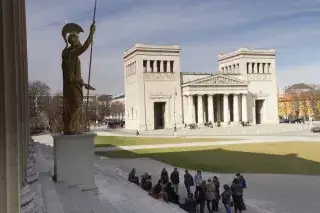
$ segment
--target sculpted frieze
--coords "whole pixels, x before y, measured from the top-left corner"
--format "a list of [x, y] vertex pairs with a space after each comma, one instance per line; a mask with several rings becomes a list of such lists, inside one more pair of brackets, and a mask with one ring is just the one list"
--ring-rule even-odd
[[144, 80], [152, 81], [169, 80], [167, 81], [174, 80], [175, 80], [175, 73], [144, 73]]
[[248, 80], [251, 81], [271, 81], [272, 79], [272, 75], [270, 74], [249, 74], [248, 76]]
[[130, 69], [126, 70], [126, 75], [127, 77], [135, 74], [136, 72], [136, 70], [134, 69]]
[[198, 83], [203, 84], [244, 84], [241, 82], [230, 78], [222, 77], [224, 76], [219, 76], [217, 77], [213, 77], [206, 80], [201, 81]]
[[151, 94], [149, 95], [150, 99], [168, 99], [172, 97], [172, 96], [173, 95], [169, 94], [155, 93], [153, 94]]
[[136, 82], [136, 78], [133, 76], [128, 77], [126, 79], [126, 83], [128, 84], [132, 84]]

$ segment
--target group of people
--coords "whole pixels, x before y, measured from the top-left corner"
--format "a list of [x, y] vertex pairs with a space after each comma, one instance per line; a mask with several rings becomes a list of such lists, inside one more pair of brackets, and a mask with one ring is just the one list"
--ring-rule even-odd
[[[190, 174], [188, 170], [185, 170], [184, 179], [184, 183], [187, 193], [187, 197], [184, 204], [179, 204], [179, 196], [178, 194], [179, 190], [180, 178], [178, 169], [175, 167], [170, 176], [165, 168], [161, 172], [160, 178], [156, 184], [152, 186], [151, 174], [146, 173], [141, 177], [141, 181], [139, 183], [139, 177], [136, 176], [136, 169], [132, 169], [128, 176], [129, 181], [141, 186], [150, 195], [156, 199], [162, 199], [167, 202], [178, 204], [183, 209], [190, 213], [197, 212], [204, 213], [205, 205], [206, 203], [209, 212], [218, 212], [220, 199], [227, 213], [231, 213], [231, 208], [234, 207], [235, 213], [240, 213], [246, 210], [246, 207], [243, 198], [243, 191], [247, 186], [245, 178], [241, 174], [237, 173], [230, 187], [228, 184], [223, 185], [223, 191], [220, 195], [220, 180], [215, 176], [207, 180], [203, 180], [201, 171], [197, 171], [194, 177]], [[195, 192], [191, 193], [191, 187], [195, 186]]]

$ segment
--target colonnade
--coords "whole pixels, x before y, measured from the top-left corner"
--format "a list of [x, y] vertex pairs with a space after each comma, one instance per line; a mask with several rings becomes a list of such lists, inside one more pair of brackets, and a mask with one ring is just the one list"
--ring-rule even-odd
[[227, 123], [231, 122], [238, 123], [242, 121], [248, 121], [247, 110], [247, 94], [209, 94], [207, 95], [193, 95], [183, 96], [184, 106], [186, 108], [184, 111], [184, 123], [189, 124], [197, 123], [198, 125], [202, 125], [207, 122], [213, 122], [211, 123], [220, 122]]
[[26, 18], [25, 0], [2, 0], [0, 3], [0, 24], [1, 28], [0, 35], [0, 113], [0, 206], [1, 212], [12, 213], [25, 212], [36, 213], [38, 208], [35, 201], [35, 194], [31, 189], [30, 185], [38, 179], [39, 175], [36, 171], [35, 143], [30, 139], [29, 128], [28, 86], [27, 57]]
[[173, 72], [173, 69], [174, 61], [164, 60], [143, 60], [143, 64], [144, 72]]
[[270, 74], [271, 72], [270, 68], [271, 64], [272, 63], [255, 63], [247, 62], [247, 73], [250, 74], [257, 73], [266, 74]]

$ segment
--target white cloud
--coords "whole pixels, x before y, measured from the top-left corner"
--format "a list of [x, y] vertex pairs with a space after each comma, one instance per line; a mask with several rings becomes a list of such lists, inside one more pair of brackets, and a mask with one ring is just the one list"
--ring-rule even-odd
[[[123, 1], [99, 0], [97, 14], [97, 29], [94, 45], [92, 75], [92, 84], [100, 91], [114, 94], [123, 92], [123, 72], [122, 57], [124, 50], [130, 48], [135, 42], [161, 44], [180, 44], [182, 51], [181, 57], [182, 71], [211, 72], [216, 71], [216, 59], [218, 53], [230, 51], [239, 47], [262, 48], [273, 48], [278, 50], [279, 57], [277, 61], [279, 73], [278, 82], [282, 84], [287, 82], [288, 78], [282, 80], [282, 73], [289, 71], [280, 67], [288, 67], [289, 59], [293, 59], [291, 66], [309, 66], [311, 62], [299, 61], [299, 58], [307, 58], [308, 54], [320, 54], [320, 51], [314, 48], [307, 50], [303, 46], [313, 47], [312, 44], [318, 43], [320, 31], [318, 25], [320, 18], [315, 14], [320, 11], [320, 1], [316, 0], [303, 1], [299, 0], [266, 1], [262, 0], [255, 0], [227, 1], [223, 0], [194, 2], [190, 0], [163, 1], [147, 0]], [[83, 26], [85, 33], [82, 37], [83, 41], [87, 35], [92, 17], [93, 0], [29, 0], [27, 2], [29, 70], [31, 79], [37, 79], [45, 81], [56, 91], [61, 85], [61, 52], [64, 46], [63, 40], [61, 36], [61, 27], [68, 22], [77, 22]], [[87, 79], [89, 57], [88, 52], [81, 57], [83, 77]]]

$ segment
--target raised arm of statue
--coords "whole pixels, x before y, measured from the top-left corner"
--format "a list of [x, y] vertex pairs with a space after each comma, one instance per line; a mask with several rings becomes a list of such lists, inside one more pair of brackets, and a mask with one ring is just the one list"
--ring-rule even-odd
[[93, 22], [90, 28], [90, 32], [88, 37], [82, 46], [73, 51], [73, 55], [74, 54], [77, 56], [79, 56], [86, 51], [92, 42], [93, 40], [93, 36], [95, 32], [95, 22]]

